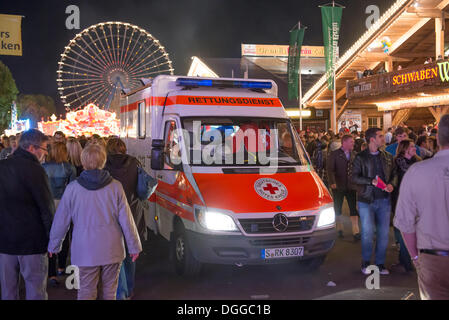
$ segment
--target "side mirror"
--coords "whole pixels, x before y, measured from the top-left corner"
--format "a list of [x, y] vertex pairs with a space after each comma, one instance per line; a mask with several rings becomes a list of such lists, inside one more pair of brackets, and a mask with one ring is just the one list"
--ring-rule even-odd
[[163, 170], [164, 168], [164, 141], [159, 139], [158, 140], [154, 140], [152, 141], [151, 160], [151, 168], [154, 170]]

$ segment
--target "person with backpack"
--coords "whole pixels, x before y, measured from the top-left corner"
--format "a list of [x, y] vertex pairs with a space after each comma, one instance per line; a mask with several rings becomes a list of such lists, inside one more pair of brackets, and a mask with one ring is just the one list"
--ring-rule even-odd
[[[140, 239], [147, 240], [147, 229], [142, 206], [142, 202], [146, 202], [150, 194], [139, 194], [139, 178], [143, 170], [141, 164], [135, 157], [128, 155], [125, 143], [119, 138], [113, 137], [108, 140], [106, 149], [107, 153], [107, 161], [104, 169], [108, 171], [113, 178], [121, 182], [136, 225]], [[135, 270], [136, 266], [127, 253], [119, 278], [119, 284], [117, 294], [117, 300], [130, 299], [134, 296], [135, 278]]]

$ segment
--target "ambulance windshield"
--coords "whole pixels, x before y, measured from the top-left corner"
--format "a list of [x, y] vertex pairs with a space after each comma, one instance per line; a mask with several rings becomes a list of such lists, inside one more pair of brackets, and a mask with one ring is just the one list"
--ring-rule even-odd
[[286, 119], [260, 118], [236, 117], [218, 118], [183, 118], [182, 121], [188, 160], [191, 165], [204, 166], [278, 166], [307, 165], [308, 161], [305, 151], [290, 121]]

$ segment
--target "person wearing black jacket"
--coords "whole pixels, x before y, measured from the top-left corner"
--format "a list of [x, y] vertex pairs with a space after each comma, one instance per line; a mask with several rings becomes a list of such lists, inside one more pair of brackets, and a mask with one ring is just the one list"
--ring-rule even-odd
[[47, 153], [47, 137], [38, 130], [32, 129], [22, 133], [19, 143], [19, 147], [9, 159], [0, 161], [0, 281], [2, 300], [14, 300], [19, 299], [19, 271], [25, 282], [27, 300], [44, 300], [48, 299], [46, 290], [48, 266], [47, 251], [50, 230], [55, 209], [47, 175], [40, 163]]
[[[376, 240], [375, 263], [379, 268], [380, 274], [386, 275], [390, 273], [384, 266], [388, 244], [390, 223], [391, 207], [390, 194], [397, 185], [397, 177], [392, 155], [385, 151], [378, 149], [385, 144], [385, 138], [380, 128], [371, 128], [366, 131], [366, 139], [368, 143], [368, 148], [357, 155], [353, 163], [352, 182], [356, 185], [358, 206], [361, 221], [362, 259], [362, 273], [367, 274], [371, 273], [366, 269], [371, 263], [371, 259], [374, 240], [374, 230], [376, 230]], [[381, 185], [383, 180], [385, 186]]]
[[346, 135], [342, 137], [342, 147], [330, 153], [327, 162], [327, 173], [330, 189], [331, 187], [334, 200], [334, 207], [337, 219], [337, 230], [341, 239], [343, 236], [343, 225], [341, 221], [342, 209], [343, 203], [345, 196], [349, 206], [354, 240], [360, 240], [360, 234], [358, 222], [358, 214], [356, 206], [356, 193], [351, 182], [352, 166], [356, 154], [353, 150], [354, 146], [354, 138], [350, 135]]
[[[140, 238], [146, 239], [147, 229], [142, 211], [137, 208], [139, 200], [136, 193], [137, 187], [139, 161], [134, 157], [126, 154], [126, 144], [120, 138], [110, 138], [106, 146], [107, 156], [107, 161], [104, 169], [110, 173], [113, 178], [121, 182], [137, 228]], [[135, 280], [135, 270], [136, 264], [132, 261], [127, 252], [119, 277], [119, 282], [117, 296], [117, 300], [131, 299], [133, 295]]]

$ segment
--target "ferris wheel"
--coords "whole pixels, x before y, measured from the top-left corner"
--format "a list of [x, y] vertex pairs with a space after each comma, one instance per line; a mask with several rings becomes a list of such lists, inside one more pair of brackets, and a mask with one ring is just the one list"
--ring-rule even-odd
[[58, 63], [57, 78], [58, 90], [62, 101], [67, 110], [82, 107], [91, 102], [102, 108], [108, 109], [112, 102], [122, 90], [134, 90], [142, 85], [141, 79], [151, 78], [161, 74], [173, 74], [174, 69], [168, 54], [158, 40], [145, 30], [129, 23], [115, 22], [106, 22], [91, 26], [75, 36], [65, 48]]

